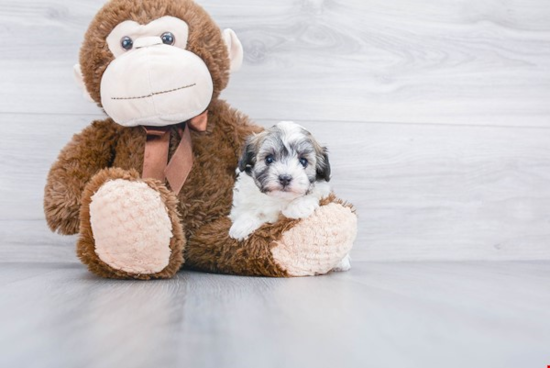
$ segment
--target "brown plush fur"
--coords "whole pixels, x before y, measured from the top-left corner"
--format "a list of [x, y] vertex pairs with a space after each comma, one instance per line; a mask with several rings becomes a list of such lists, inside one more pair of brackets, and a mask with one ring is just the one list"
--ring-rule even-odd
[[[294, 226], [299, 220], [288, 219], [281, 216], [278, 222], [274, 224], [265, 224], [253, 233], [251, 237], [243, 242], [228, 237], [228, 230], [231, 225], [230, 219], [225, 216], [204, 226], [188, 240], [188, 245], [184, 251], [187, 260], [185, 266], [187, 268], [223, 273], [233, 273], [250, 276], [265, 276], [288, 277], [287, 273], [276, 266], [273, 262], [270, 250], [280, 238], [282, 233]], [[349, 208], [355, 213], [355, 208], [350, 204], [337, 198], [332, 194], [320, 202], [321, 207], [330, 203], [337, 203]]]
[[[228, 238], [228, 231], [231, 224], [227, 216], [230, 212], [237, 161], [247, 136], [262, 129], [249, 122], [248, 118], [218, 99], [218, 95], [228, 82], [229, 58], [219, 29], [199, 6], [188, 0], [111, 0], [99, 11], [86, 34], [80, 57], [82, 70], [88, 91], [99, 105], [102, 73], [113, 59], [104, 39], [118, 23], [128, 19], [144, 24], [165, 15], [175, 16], [187, 21], [190, 30], [188, 48], [202, 58], [208, 66], [214, 82], [214, 95], [209, 107], [208, 126], [206, 132], [192, 132], [194, 162], [192, 170], [183, 188], [176, 198], [162, 183], [152, 180], [144, 180], [150, 187], [159, 191], [167, 207], [172, 221], [174, 236], [170, 244], [172, 254], [168, 267], [154, 275], [135, 275], [111, 268], [99, 259], [94, 250], [94, 240], [90, 224], [89, 211], [90, 197], [106, 180], [120, 178], [140, 181], [146, 135], [141, 127], [123, 128], [109, 119], [95, 122], [78, 135], [64, 148], [49, 173], [45, 192], [44, 207], [49, 228], [65, 234], [81, 233], [77, 251], [80, 258], [95, 274], [105, 277], [143, 279], [172, 277], [183, 263], [182, 248], [188, 266], [195, 269], [244, 275], [288, 276], [275, 262], [270, 251], [283, 232], [295, 225], [297, 221], [283, 219], [275, 224], [266, 224], [243, 243]], [[170, 156], [179, 142], [179, 134], [171, 134]]]
[[115, 145], [122, 128], [111, 121], [95, 121], [81, 133], [73, 136], [72, 140], [61, 152], [57, 160], [53, 165], [48, 175], [44, 198], [44, 208], [48, 225], [53, 231], [58, 230], [61, 234], [70, 235], [78, 233], [79, 227], [79, 216], [82, 192], [88, 182], [100, 169], [112, 166]]
[[227, 236], [231, 223], [230, 218], [223, 216], [216, 221], [203, 226], [189, 241], [189, 245], [185, 250], [185, 254], [188, 260], [184, 267], [220, 273], [229, 273], [250, 276], [270, 276], [285, 277], [289, 275], [285, 271], [280, 269], [273, 261], [270, 250], [283, 232], [293, 226], [298, 220], [281, 219], [275, 224], [266, 224], [256, 231], [247, 240], [240, 242]]

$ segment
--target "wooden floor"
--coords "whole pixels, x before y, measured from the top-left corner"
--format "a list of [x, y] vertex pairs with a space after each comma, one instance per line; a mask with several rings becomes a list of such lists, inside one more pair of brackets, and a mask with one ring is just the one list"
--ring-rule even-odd
[[312, 278], [278, 279], [251, 278], [183, 272], [173, 280], [154, 282], [137, 282], [102, 280], [91, 275], [78, 264], [58, 263], [15, 263], [0, 265], [0, 366], [33, 368], [112, 367], [192, 367], [196, 368], [357, 367], [452, 368], [475, 367], [491, 368], [546, 367], [550, 362], [550, 263], [536, 262], [377, 263], [357, 262], [351, 272]]
[[358, 207], [360, 233], [352, 253], [353, 271], [324, 277], [284, 280], [236, 277], [182, 272], [173, 280], [158, 282], [119, 282], [95, 278], [75, 259], [75, 237], [62, 237], [47, 231], [42, 210], [43, 189], [48, 168], [71, 136], [104, 114], [82, 97], [71, 76], [84, 31], [104, 0], [0, 0], [0, 367], [394, 367], [429, 368], [452, 367], [546, 367], [550, 362], [550, 8], [547, 0], [232, 0], [199, 0], [221, 26], [234, 28], [244, 45], [245, 62], [221, 96], [260, 124], [268, 126], [280, 120], [294, 120], [307, 127], [330, 148], [335, 192]]

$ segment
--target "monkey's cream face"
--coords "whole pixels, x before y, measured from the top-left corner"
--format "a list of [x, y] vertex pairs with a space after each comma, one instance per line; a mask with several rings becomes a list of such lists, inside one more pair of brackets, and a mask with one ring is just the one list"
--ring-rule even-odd
[[117, 123], [124, 126], [148, 125], [153, 126], [166, 126], [189, 120], [205, 111], [211, 100], [213, 92], [213, 83], [211, 75], [206, 65], [201, 58], [186, 49], [189, 31], [187, 23], [175, 17], [165, 16], [144, 25], [128, 20], [121, 23], [111, 31], [106, 41], [115, 58], [106, 69], [101, 80], [101, 103], [107, 114]]
[[271, 196], [287, 199], [293, 199], [307, 194], [316, 180], [330, 180], [330, 166], [326, 149], [318, 144], [309, 132], [299, 125], [291, 122], [281, 122], [269, 129], [249, 139], [239, 165], [240, 170], [245, 172], [253, 178], [260, 191]]

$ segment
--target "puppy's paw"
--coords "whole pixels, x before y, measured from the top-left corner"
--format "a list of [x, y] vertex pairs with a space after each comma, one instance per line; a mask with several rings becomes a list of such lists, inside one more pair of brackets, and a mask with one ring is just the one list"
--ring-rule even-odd
[[319, 203], [317, 199], [312, 197], [301, 197], [289, 203], [289, 205], [281, 212], [285, 217], [293, 219], [302, 219], [310, 216], [319, 207]]
[[342, 272], [349, 271], [351, 268], [351, 260], [349, 255], [346, 255], [332, 270], [332, 271], [337, 272]]
[[229, 236], [234, 239], [241, 241], [246, 239], [256, 230], [261, 226], [261, 223], [248, 219], [250, 220], [240, 219], [236, 219], [233, 223], [229, 231]]

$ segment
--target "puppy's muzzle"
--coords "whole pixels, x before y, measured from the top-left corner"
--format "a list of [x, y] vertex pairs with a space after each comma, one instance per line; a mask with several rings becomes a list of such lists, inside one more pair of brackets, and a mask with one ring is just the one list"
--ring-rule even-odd
[[292, 176], [286, 174], [284, 175], [279, 175], [279, 182], [283, 187], [287, 187], [291, 182], [292, 180]]

